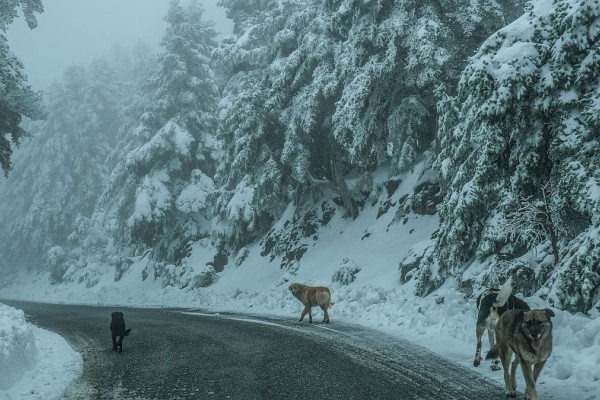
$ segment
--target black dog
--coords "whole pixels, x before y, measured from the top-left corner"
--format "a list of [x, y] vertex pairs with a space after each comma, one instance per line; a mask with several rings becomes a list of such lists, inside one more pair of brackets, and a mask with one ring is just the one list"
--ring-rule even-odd
[[[473, 364], [477, 368], [482, 361], [481, 352], [482, 345], [481, 340], [483, 333], [487, 328], [490, 347], [493, 347], [495, 343], [495, 328], [498, 320], [501, 315], [508, 310], [513, 309], [518, 309], [529, 310], [530, 308], [526, 302], [511, 294], [512, 292], [511, 280], [510, 279], [499, 289], [488, 289], [481, 293], [477, 299], [478, 316], [476, 327], [476, 338], [477, 342], [476, 351], [476, 355]], [[499, 361], [497, 358], [492, 361], [491, 369], [495, 371], [500, 369], [499, 365]]]
[[[110, 328], [112, 336], [113, 350], [116, 351], [122, 352], [122, 345], [124, 337], [129, 335], [131, 329], [126, 329], [124, 317], [122, 312], [117, 311], [111, 314], [112, 318]], [[117, 336], [119, 338], [117, 341]]]

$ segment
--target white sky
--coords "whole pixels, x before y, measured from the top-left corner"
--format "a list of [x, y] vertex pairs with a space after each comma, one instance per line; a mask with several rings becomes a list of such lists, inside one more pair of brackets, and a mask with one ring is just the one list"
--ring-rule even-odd
[[[44, 90], [54, 79], [59, 79], [66, 68], [73, 64], [86, 65], [95, 58], [109, 54], [111, 48], [115, 43], [127, 49], [141, 40], [158, 50], [165, 26], [163, 19], [168, 9], [169, 0], [43, 0], [45, 12], [38, 16], [38, 27], [31, 31], [23, 20], [17, 20], [8, 28], [7, 35], [10, 47], [23, 63], [31, 86], [36, 90]], [[205, 20], [214, 20], [216, 31], [229, 35], [232, 29], [232, 22], [226, 18], [224, 9], [217, 6], [218, 0], [200, 0], [205, 9]]]

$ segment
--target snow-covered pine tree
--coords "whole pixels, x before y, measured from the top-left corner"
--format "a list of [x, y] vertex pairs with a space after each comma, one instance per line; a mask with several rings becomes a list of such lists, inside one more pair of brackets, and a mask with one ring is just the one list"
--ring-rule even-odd
[[[599, 66], [600, 4], [593, 0], [533, 0], [524, 15], [486, 40], [462, 74], [457, 96], [440, 103], [441, 114], [444, 118], [439, 134], [440, 151], [436, 165], [447, 193], [440, 211], [441, 225], [433, 258], [421, 265], [418, 294], [427, 294], [450, 275], [460, 276], [470, 262], [502, 251], [515, 258], [521, 255], [502, 228], [511, 213], [518, 212], [522, 199], [553, 204], [562, 210], [563, 217], [556, 223], [560, 256], [557, 264], [534, 264], [538, 287], [544, 284], [542, 292], [558, 305], [571, 310], [589, 311], [600, 284], [600, 254], [594, 250], [599, 240], [600, 174], [598, 124], [600, 71]], [[543, 200], [549, 186], [553, 188], [549, 200]], [[552, 253], [549, 239], [545, 251]]]
[[166, 18], [167, 28], [161, 44], [165, 50], [159, 55], [157, 68], [143, 84], [142, 92], [132, 111], [137, 121], [124, 126], [124, 138], [112, 158], [118, 160], [93, 219], [118, 243], [131, 244], [136, 252], [153, 248], [155, 257], [162, 260], [175, 261], [183, 257], [182, 252], [188, 241], [206, 236], [209, 228], [206, 196], [213, 191], [214, 159], [218, 146], [214, 135], [216, 128], [215, 117], [219, 94], [218, 77], [210, 66], [211, 53], [216, 44], [212, 24], [202, 19], [204, 10], [196, 0], [184, 7], [177, 1], [172, 1]]
[[332, 116], [333, 134], [337, 142], [343, 146], [352, 164], [368, 169], [391, 161], [392, 172], [406, 170], [424, 150], [430, 147], [436, 131], [436, 86], [445, 85], [450, 92], [457, 86], [457, 77], [469, 57], [485, 37], [512, 20], [523, 10], [524, 1], [474, 1], [452, 0], [437, 2], [423, 2], [365, 1], [339, 0], [328, 2], [332, 15], [332, 31], [338, 32], [338, 49], [335, 58], [336, 74], [342, 81], [343, 91]]
[[[225, 234], [250, 241], [261, 233], [291, 199], [300, 201], [322, 186], [335, 190], [349, 216], [357, 216], [357, 192], [349, 188], [344, 177], [353, 167], [361, 174], [390, 161], [396, 172], [411, 165], [424, 150], [430, 147], [436, 131], [436, 86], [442, 83], [454, 89], [458, 73], [480, 41], [522, 11], [523, 1], [489, 1], [397, 2], [390, 0], [355, 0], [256, 1], [251, 3], [264, 8], [246, 7], [241, 0], [223, 1], [235, 23], [236, 38], [228, 40], [218, 51], [218, 61], [232, 76], [227, 87], [231, 100], [225, 101], [220, 131], [232, 161], [238, 156], [239, 163], [229, 162], [219, 175], [227, 183], [218, 202], [222, 221], [230, 217], [236, 223]], [[267, 181], [271, 200], [262, 203], [251, 196], [243, 197], [246, 207], [230, 206], [235, 191], [246, 187], [246, 194]], [[260, 167], [247, 170], [245, 160], [260, 159], [259, 166], [271, 160], [267, 175]], [[269, 180], [266, 175], [281, 182]]]
[[0, 186], [0, 234], [12, 240], [0, 242], [0, 253], [3, 259], [19, 268], [24, 263], [37, 267], [42, 264], [47, 251], [55, 246], [71, 247], [67, 240], [76, 218], [90, 217], [110, 169], [105, 164], [105, 159], [115, 145], [119, 126], [123, 119], [123, 100], [127, 99], [118, 76], [105, 59], [94, 60], [88, 68], [73, 66], [65, 72], [63, 80], [53, 84], [47, 94], [48, 117], [45, 121], [30, 125], [34, 136], [25, 142], [15, 153], [15, 167], [4, 184]]
[[227, 8], [227, 14], [234, 22], [235, 37], [227, 38], [215, 51], [215, 64], [219, 70], [225, 73], [228, 82], [224, 90], [219, 113], [219, 137], [223, 143], [223, 156], [217, 174], [218, 192], [216, 198], [216, 214], [212, 232], [221, 244], [236, 248], [259, 237], [269, 228], [274, 220], [283, 210], [291, 199], [286, 178], [289, 174], [280, 161], [283, 144], [283, 126], [279, 121], [281, 109], [276, 100], [277, 94], [271, 91], [271, 80], [269, 69], [276, 59], [286, 55], [296, 46], [291, 30], [287, 28], [290, 16], [307, 6], [307, 1], [268, 1], [224, 0], [220, 3]]
[[21, 61], [11, 52], [5, 34], [6, 30], [18, 15], [18, 10], [21, 9], [24, 17], [30, 29], [36, 28], [37, 24], [36, 14], [44, 12], [41, 0], [18, 0], [0, 3], [0, 166], [6, 176], [11, 169], [11, 157], [13, 150], [13, 145], [18, 145], [26, 134], [20, 123], [23, 116], [33, 120], [43, 119], [44, 113], [41, 94], [34, 92], [28, 84]]

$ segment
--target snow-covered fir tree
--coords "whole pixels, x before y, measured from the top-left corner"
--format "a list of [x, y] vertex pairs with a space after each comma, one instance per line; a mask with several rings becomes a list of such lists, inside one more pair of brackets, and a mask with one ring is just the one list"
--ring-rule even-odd
[[[447, 193], [440, 210], [441, 222], [433, 257], [421, 263], [419, 294], [425, 294], [437, 287], [449, 276], [460, 276], [473, 260], [482, 260], [500, 253], [504, 259], [516, 260], [533, 252], [534, 261], [527, 264], [536, 289], [540, 288], [558, 306], [576, 311], [587, 311], [600, 286], [600, 254], [596, 251], [600, 238], [600, 155], [599, 130], [600, 50], [598, 46], [600, 34], [600, 3], [593, 0], [533, 0], [524, 15], [486, 40], [464, 71], [456, 97], [447, 97], [439, 103], [442, 115], [438, 140], [440, 151], [435, 164]], [[506, 227], [532, 208], [523, 206], [524, 201], [537, 208], [536, 216], [520, 228], [533, 238], [543, 230], [540, 240], [518, 241]]]
[[217, 202], [220, 219], [215, 228], [226, 241], [238, 246], [261, 235], [290, 201], [301, 202], [322, 188], [332, 189], [350, 217], [357, 217], [362, 188], [351, 188], [343, 177], [354, 168], [360, 175], [387, 163], [392, 163], [392, 174], [410, 166], [432, 143], [436, 130], [436, 86], [443, 84], [453, 90], [467, 57], [478, 47], [482, 40], [523, 10], [523, 2], [468, 1], [456, 0], [435, 3], [349, 0], [257, 1], [247, 8], [241, 0], [222, 1], [235, 25], [236, 37], [227, 40], [217, 51], [216, 63], [231, 75], [220, 115], [220, 134], [225, 143], [226, 161], [219, 171], [220, 195]]
[[42, 0], [16, 0], [18, 1], [4, 2], [0, 3], [0, 166], [6, 176], [11, 168], [11, 157], [13, 150], [13, 145], [18, 145], [26, 134], [21, 124], [23, 115], [32, 120], [38, 120], [44, 117], [41, 94], [34, 92], [28, 84], [21, 61], [11, 52], [5, 34], [8, 27], [18, 15], [20, 9], [30, 29], [37, 27], [36, 15], [43, 12]]
[[214, 189], [212, 178], [219, 147], [215, 137], [215, 113], [219, 94], [218, 77], [210, 66], [211, 53], [216, 44], [216, 33], [209, 22], [203, 20], [203, 7], [194, 0], [184, 7], [177, 1], [172, 1], [166, 18], [167, 28], [162, 41], [164, 52], [160, 54], [151, 76], [143, 82], [142, 92], [131, 111], [135, 122], [126, 124], [123, 139], [111, 157], [118, 161], [94, 216], [94, 224], [103, 228], [110, 237], [118, 242], [131, 245], [134, 252], [154, 249], [154, 256], [160, 259], [175, 261], [183, 257], [186, 245], [191, 240], [197, 240], [207, 235], [209, 230], [207, 197]]
[[[223, 158], [218, 169], [216, 179], [218, 186], [216, 201], [216, 215], [212, 232], [220, 243], [234, 248], [257, 238], [268, 229], [290, 200], [287, 184], [289, 173], [280, 162], [283, 143], [283, 126], [279, 121], [281, 108], [271, 100], [269, 68], [282, 50], [286, 56], [296, 46], [292, 31], [285, 29], [291, 15], [307, 6], [307, 1], [255, 1], [225, 0], [221, 2], [228, 10], [228, 17], [234, 21], [234, 31], [238, 36], [227, 38], [215, 52], [215, 65], [229, 78], [220, 105], [218, 134], [223, 143]], [[282, 30], [292, 37], [286, 44], [282, 37]]]
[[97, 59], [87, 68], [72, 66], [65, 72], [63, 80], [53, 84], [46, 95], [48, 115], [43, 123], [30, 124], [33, 137], [25, 141], [15, 154], [15, 166], [8, 178], [0, 187], [0, 202], [4, 205], [0, 210], [0, 230], [2, 235], [12, 240], [0, 242], [0, 254], [13, 265], [20, 268], [23, 263], [36, 266], [43, 262], [47, 251], [56, 246], [72, 247], [67, 240], [77, 219], [91, 216], [111, 167], [105, 164], [105, 159], [115, 145], [119, 127], [123, 120], [123, 106], [129, 95], [124, 92], [119, 77], [105, 59]]

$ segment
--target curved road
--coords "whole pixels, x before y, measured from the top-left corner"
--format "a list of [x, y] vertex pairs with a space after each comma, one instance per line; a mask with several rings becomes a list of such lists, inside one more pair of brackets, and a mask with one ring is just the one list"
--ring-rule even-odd
[[[287, 319], [228, 314], [206, 314], [198, 310], [146, 309], [45, 304], [2, 300], [5, 304], [24, 310], [30, 322], [61, 334], [84, 358], [83, 376], [68, 388], [65, 399], [132, 399], [139, 400], [162, 399], [349, 399], [420, 399], [425, 400], [448, 399], [503, 399], [503, 389], [472, 370], [451, 363], [411, 343], [362, 327], [336, 322], [327, 325], [298, 323], [291, 317]], [[118, 309], [124, 313], [127, 325], [132, 329], [131, 335], [125, 338], [122, 353], [113, 352], [109, 328], [111, 312]]]

